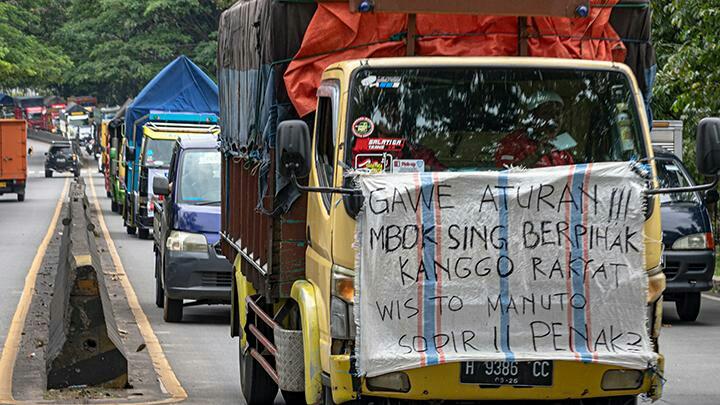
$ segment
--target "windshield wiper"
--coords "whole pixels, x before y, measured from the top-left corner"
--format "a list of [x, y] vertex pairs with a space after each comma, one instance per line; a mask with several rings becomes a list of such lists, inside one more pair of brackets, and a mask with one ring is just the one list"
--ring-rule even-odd
[[203, 202], [199, 202], [192, 205], [201, 206], [212, 205], [216, 204], [220, 204], [222, 202], [220, 201], [207, 201]]

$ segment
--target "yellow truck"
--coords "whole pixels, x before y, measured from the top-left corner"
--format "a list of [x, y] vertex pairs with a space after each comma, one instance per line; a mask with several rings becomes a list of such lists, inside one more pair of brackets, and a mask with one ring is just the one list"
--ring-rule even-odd
[[[330, 404], [383, 399], [384, 403], [411, 401], [581, 400], [585, 403], [634, 404], [640, 394], [657, 400], [662, 394], [664, 359], [658, 347], [665, 279], [662, 271], [659, 203], [656, 186], [645, 103], [633, 69], [601, 53], [572, 60], [553, 46], [574, 49], [558, 27], [585, 29], [616, 10], [579, 1], [561, 1], [545, 6], [532, 1], [440, 4], [404, 1], [289, 3], [259, 0], [238, 2], [221, 16], [218, 59], [223, 151], [222, 252], [233, 264], [231, 335], [239, 337], [241, 389], [247, 404], [271, 403], [280, 389], [287, 403]], [[699, 128], [698, 168], [714, 176], [720, 167], [719, 120], [707, 119]], [[596, 49], [612, 49], [623, 41], [606, 37], [577, 40]], [[453, 25], [458, 18], [473, 27], [459, 34], [441, 30]], [[556, 28], [545, 43], [536, 29], [550, 25]], [[539, 18], [515, 17], [519, 10]], [[608, 26], [591, 26], [608, 36]]]

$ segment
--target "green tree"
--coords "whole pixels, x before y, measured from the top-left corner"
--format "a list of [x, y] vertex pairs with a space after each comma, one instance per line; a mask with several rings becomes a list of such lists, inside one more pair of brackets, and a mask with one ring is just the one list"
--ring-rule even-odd
[[68, 10], [68, 20], [55, 35], [55, 41], [61, 45], [74, 62], [74, 68], [63, 73], [62, 92], [67, 95], [74, 94], [94, 94], [107, 103], [121, 103], [126, 97], [135, 95], [162, 67], [181, 54], [186, 54], [213, 76], [215, 71], [215, 55], [218, 19], [221, 11], [216, 2], [212, 0], [71, 0]]
[[36, 28], [42, 25], [42, 11], [41, 7], [45, 5], [45, 1], [32, 2], [10, 1], [0, 2], [0, 88], [27, 87], [46, 87], [49, 83], [60, 82], [63, 71], [72, 68], [72, 62], [62, 51], [59, 47], [49, 45], [37, 36]]
[[720, 68], [720, 3], [715, 0], [653, 0], [654, 18], [653, 32], [658, 58], [659, 68], [653, 105], [656, 119], [680, 119], [684, 121], [684, 161], [696, 175], [694, 160], [695, 129], [700, 119], [720, 113]]

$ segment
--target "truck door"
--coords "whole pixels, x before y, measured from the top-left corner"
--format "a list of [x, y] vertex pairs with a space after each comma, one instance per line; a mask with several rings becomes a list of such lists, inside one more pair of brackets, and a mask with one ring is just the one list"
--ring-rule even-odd
[[[330, 277], [332, 265], [332, 212], [335, 208], [333, 203], [334, 197], [332, 193], [308, 193], [308, 209], [307, 238], [308, 242], [306, 276], [316, 287], [320, 289], [322, 302], [318, 302], [318, 308], [328, 309], [329, 305], [330, 289]], [[339, 83], [335, 81], [324, 81], [318, 91], [318, 104], [312, 148], [312, 167], [309, 182], [310, 186], [330, 187], [334, 185], [336, 150], [337, 114], [339, 102]], [[330, 337], [328, 328], [320, 328], [320, 338], [321, 352], [329, 352]], [[328, 325], [328, 313], [320, 310], [318, 314], [320, 325]], [[323, 364], [323, 369], [328, 365]]]
[[19, 121], [9, 121], [0, 125], [0, 137], [3, 139], [0, 142], [0, 175], [6, 179], [26, 179], [26, 127], [25, 122]]

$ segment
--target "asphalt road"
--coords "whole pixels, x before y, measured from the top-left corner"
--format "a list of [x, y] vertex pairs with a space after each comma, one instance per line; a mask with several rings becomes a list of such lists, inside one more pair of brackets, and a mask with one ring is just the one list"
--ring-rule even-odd
[[154, 257], [152, 247], [152, 240], [141, 240], [136, 236], [127, 234], [123, 225], [122, 217], [110, 211], [110, 200], [106, 197], [103, 177], [95, 170], [86, 170], [84, 175], [91, 175], [103, 213], [105, 220], [126, 272], [144, 311], [151, 323], [152, 327], [160, 342], [171, 366], [180, 382], [188, 394], [188, 399], [185, 403], [210, 404], [242, 404], [239, 381], [238, 366], [238, 341], [229, 336], [230, 306], [204, 306], [185, 307], [183, 323], [177, 324], [166, 323], [162, 317], [162, 309], [155, 307]]
[[[152, 243], [126, 234], [120, 217], [110, 211], [109, 201], [105, 196], [103, 180], [96, 170], [88, 168], [83, 171], [86, 176], [92, 176], [104, 216], [130, 281], [175, 373], [190, 397], [185, 403], [204, 404], [242, 404], [239, 382], [237, 361], [238, 355], [237, 340], [229, 338], [229, 306], [200, 306], [187, 308], [183, 324], [167, 324], [162, 319], [162, 310], [154, 306], [154, 287]], [[30, 175], [25, 202], [17, 203], [14, 195], [0, 196], [0, 349], [4, 341], [9, 322], [13, 315], [24, 283], [24, 278], [40, 242], [45, 234], [64, 181], [58, 178], [44, 179], [42, 169], [44, 145], [31, 141], [36, 151], [30, 161]], [[661, 338], [661, 350], [666, 358], [666, 382], [662, 404], [720, 404], [720, 385], [716, 381], [720, 371], [720, 300], [705, 298], [699, 320], [693, 324], [679, 321], [672, 304], [665, 304], [664, 326]]]
[[33, 147], [34, 151], [28, 162], [29, 176], [26, 187], [26, 201], [17, 202], [16, 194], [7, 194], [0, 196], [0, 351], [4, 344], [10, 323], [22, 292], [27, 271], [30, 267], [39, 245], [46, 233], [54, 210], [65, 182], [62, 177], [71, 177], [71, 175], [57, 175], [52, 178], [44, 178], [44, 153], [48, 148], [47, 144], [31, 140], [27, 143]]

